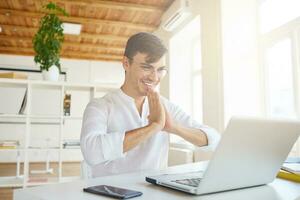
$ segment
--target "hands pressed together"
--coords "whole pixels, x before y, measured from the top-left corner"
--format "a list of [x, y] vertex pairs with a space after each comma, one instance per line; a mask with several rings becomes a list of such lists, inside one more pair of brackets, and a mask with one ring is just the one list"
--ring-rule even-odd
[[157, 125], [159, 128], [159, 130], [163, 130], [168, 132], [172, 132], [173, 127], [174, 129], [175, 124], [172, 119], [170, 115], [167, 111], [160, 99], [159, 93], [153, 90], [149, 90], [148, 92], [148, 96], [149, 108], [150, 113], [148, 117], [149, 121], [149, 124], [153, 123]]
[[175, 122], [167, 111], [160, 99], [159, 95], [155, 90], [149, 89], [147, 94], [148, 98], [149, 108], [149, 115], [148, 117], [149, 123], [147, 126], [128, 131], [126, 133], [123, 144], [123, 151], [126, 152], [133, 148], [154, 134], [160, 131], [165, 131], [170, 133], [175, 134], [192, 143], [195, 145], [200, 146], [207, 145], [208, 142], [205, 133], [198, 129], [191, 128], [180, 125]]

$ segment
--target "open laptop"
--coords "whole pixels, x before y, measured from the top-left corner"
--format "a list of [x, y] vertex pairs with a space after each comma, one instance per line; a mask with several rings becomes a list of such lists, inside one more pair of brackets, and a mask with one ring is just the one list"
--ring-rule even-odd
[[247, 118], [236, 117], [231, 119], [212, 158], [209, 163], [205, 171], [167, 175], [152, 176], [146, 177], [146, 181], [155, 184], [198, 195], [224, 191], [262, 185], [272, 182], [275, 178], [282, 165], [300, 134], [300, 121], [280, 120], [269, 119]]

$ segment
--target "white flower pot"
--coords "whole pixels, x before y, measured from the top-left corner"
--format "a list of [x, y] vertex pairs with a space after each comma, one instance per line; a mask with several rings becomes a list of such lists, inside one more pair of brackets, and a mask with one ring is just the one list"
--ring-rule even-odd
[[43, 79], [46, 81], [58, 81], [59, 79], [59, 70], [57, 66], [54, 65], [52, 66], [47, 70], [49, 71], [45, 70], [42, 70]]

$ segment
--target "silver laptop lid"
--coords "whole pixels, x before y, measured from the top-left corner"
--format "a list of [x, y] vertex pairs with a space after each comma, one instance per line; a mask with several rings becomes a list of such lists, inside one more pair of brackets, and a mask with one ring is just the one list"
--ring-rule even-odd
[[235, 117], [230, 120], [226, 130], [222, 136], [222, 138], [198, 188], [197, 194], [209, 193], [265, 184], [273, 181], [281, 166], [297, 139], [300, 133], [300, 121], [266, 119]]

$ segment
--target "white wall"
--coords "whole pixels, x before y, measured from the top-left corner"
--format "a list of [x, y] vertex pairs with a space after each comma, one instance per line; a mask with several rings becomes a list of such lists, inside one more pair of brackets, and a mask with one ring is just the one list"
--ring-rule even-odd
[[[121, 84], [123, 82], [124, 76], [123, 70], [122, 66], [120, 62], [115, 62], [93, 61], [86, 60], [66, 59], [61, 59], [62, 72], [63, 71], [67, 72], [67, 82], [91, 83], [95, 82], [108, 83], [117, 83]], [[19, 56], [0, 54], [0, 67], [7, 68], [14, 68], [40, 70], [35, 64], [33, 60], [33, 56]], [[36, 77], [32, 77], [32, 79], [36, 79]]]

